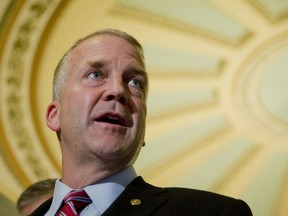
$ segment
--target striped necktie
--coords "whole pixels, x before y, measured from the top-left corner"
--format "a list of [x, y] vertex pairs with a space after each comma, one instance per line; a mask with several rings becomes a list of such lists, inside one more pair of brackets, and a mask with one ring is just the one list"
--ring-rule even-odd
[[83, 189], [79, 189], [77, 190], [73, 190], [69, 193], [68, 193], [64, 199], [64, 204], [59, 210], [56, 214], [56, 216], [77, 216], [77, 214], [81, 209], [85, 208], [88, 204], [92, 203], [92, 201], [87, 194]]

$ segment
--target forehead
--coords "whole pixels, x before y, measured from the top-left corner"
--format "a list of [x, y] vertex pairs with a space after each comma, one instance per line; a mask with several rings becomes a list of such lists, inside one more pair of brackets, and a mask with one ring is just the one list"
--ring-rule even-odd
[[137, 47], [133, 45], [125, 39], [115, 35], [104, 34], [102, 35], [97, 35], [87, 39], [83, 41], [74, 48], [71, 53], [71, 58], [76, 57], [88, 55], [110, 55], [112, 54], [120, 56], [120, 55], [124, 54], [133, 58], [135, 58], [144, 68], [144, 60], [141, 56], [141, 54]]

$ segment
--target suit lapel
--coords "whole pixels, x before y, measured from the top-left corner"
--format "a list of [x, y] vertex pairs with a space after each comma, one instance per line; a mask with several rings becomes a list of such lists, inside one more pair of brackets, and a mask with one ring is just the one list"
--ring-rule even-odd
[[108, 209], [103, 215], [104, 216], [116, 215], [120, 216], [123, 215], [127, 216], [130, 215], [145, 216], [149, 215], [158, 208], [165, 203], [169, 199], [166, 195], [166, 190], [164, 189], [155, 187], [147, 183], [140, 177], [138, 177], [131, 183]]

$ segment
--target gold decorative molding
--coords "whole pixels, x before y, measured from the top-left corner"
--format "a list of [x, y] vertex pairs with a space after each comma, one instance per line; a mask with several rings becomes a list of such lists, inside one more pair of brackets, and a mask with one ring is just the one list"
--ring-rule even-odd
[[[28, 90], [30, 85], [27, 79], [31, 70], [30, 59], [34, 57], [33, 55], [39, 36], [44, 25], [59, 2], [50, 0], [34, 1], [30, 0], [24, 2], [17, 14], [13, 14], [13, 23], [11, 22], [9, 26], [11, 29], [1, 50], [1, 86], [1, 107], [1, 124], [5, 134], [9, 134], [4, 143], [5, 147], [3, 154], [8, 164], [20, 174], [22, 169], [22, 176], [18, 179], [25, 185], [30, 184], [31, 179], [42, 179], [48, 177], [47, 164], [43, 164], [43, 158], [37, 153], [36, 149], [39, 144], [35, 138], [35, 134], [30, 134], [33, 129], [33, 124], [31, 124], [30, 112], [34, 111], [29, 109], [30, 98]], [[20, 164], [12, 163], [13, 160]], [[25, 161], [24, 165], [19, 161]], [[14, 157], [18, 158], [16, 161]], [[24, 168], [25, 165], [29, 167]], [[25, 175], [23, 173], [25, 169]]]
[[[271, 1], [253, 0], [246, 0], [252, 5], [262, 14], [271, 22], [275, 23], [283, 21], [283, 20], [288, 18], [288, 4], [286, 4], [286, 8], [282, 3], [282, 10], [280, 13], [279, 10], [276, 14], [272, 14], [272, 12], [268, 9], [270, 9], [268, 5], [276, 5], [275, 2], [276, 1], [270, 0]], [[285, 2], [285, 1], [286, 0], [282, 1]], [[281, 3], [280, 1], [279, 3]]]
[[[233, 101], [236, 110], [239, 114], [239, 118], [245, 119], [249, 127], [254, 127], [254, 129], [263, 131], [264, 134], [271, 134], [275, 133], [279, 136], [287, 138], [288, 123], [285, 120], [278, 117], [267, 108], [263, 102], [263, 98], [261, 98], [261, 84], [262, 84], [264, 75], [268, 73], [275, 76], [275, 71], [269, 71], [269, 68], [278, 57], [279, 53], [284, 52], [288, 53], [288, 32], [284, 31], [270, 38], [252, 51], [242, 63], [235, 74], [233, 88], [234, 95], [236, 96]], [[285, 101], [284, 95], [276, 95]]]
[[[253, 32], [248, 29], [245, 29], [245, 33], [241, 37], [236, 39], [223, 36], [212, 31], [212, 29], [207, 29], [202, 26], [198, 26], [194, 24], [185, 20], [184, 15], [182, 21], [172, 16], [173, 15], [162, 14], [150, 7], [150, 9], [144, 8], [143, 5], [151, 3], [149, 2], [144, 3], [140, 1], [123, 1], [119, 0], [115, 6], [111, 11], [116, 14], [123, 16], [127, 16], [131, 18], [135, 17], [141, 20], [146, 22], [150, 22], [151, 24], [156, 25], [163, 27], [171, 28], [171, 31], [179, 30], [190, 34], [195, 36], [204, 37], [208, 39], [222, 43], [226, 45], [232, 46], [236, 47], [242, 45], [250, 38], [253, 36]], [[185, 8], [189, 6], [193, 9], [193, 4], [200, 3], [204, 5], [208, 5], [214, 7], [214, 11], [218, 10], [217, 6], [210, 2], [201, 1], [186, 2]], [[222, 15], [224, 16], [224, 11], [221, 11]], [[190, 16], [193, 16], [193, 13], [190, 13]], [[164, 7], [159, 5], [158, 5], [158, 7]], [[235, 19], [232, 16], [231, 19]], [[157, 9], [157, 6], [154, 7]]]

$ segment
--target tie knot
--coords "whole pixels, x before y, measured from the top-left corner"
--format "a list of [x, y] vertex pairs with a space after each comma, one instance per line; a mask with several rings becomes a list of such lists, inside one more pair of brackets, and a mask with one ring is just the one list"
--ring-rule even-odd
[[64, 206], [62, 206], [56, 215], [67, 215], [71, 216], [75, 215], [76, 216], [79, 211], [84, 208], [89, 204], [93, 202], [92, 201], [87, 194], [84, 189], [76, 189], [78, 190], [73, 190], [67, 194], [65, 198], [64, 199]]
[[87, 194], [84, 189], [75, 189], [77, 190], [73, 190], [67, 194], [65, 198], [64, 197], [64, 202], [75, 201], [86, 202], [91, 203], [91, 200]]

